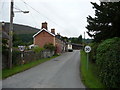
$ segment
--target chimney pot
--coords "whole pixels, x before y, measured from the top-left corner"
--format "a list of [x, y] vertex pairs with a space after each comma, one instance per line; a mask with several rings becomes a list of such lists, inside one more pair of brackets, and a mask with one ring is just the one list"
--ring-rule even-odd
[[51, 33], [55, 34], [55, 29], [51, 29]]
[[48, 22], [43, 22], [42, 25], [41, 29], [46, 28], [44, 29], [48, 30], [47, 23]]

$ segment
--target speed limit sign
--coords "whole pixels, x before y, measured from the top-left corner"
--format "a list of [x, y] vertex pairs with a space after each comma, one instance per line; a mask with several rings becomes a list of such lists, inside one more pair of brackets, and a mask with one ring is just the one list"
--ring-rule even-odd
[[85, 48], [84, 49], [87, 54], [87, 69], [88, 71], [88, 67], [89, 57], [89, 52], [91, 51], [91, 47], [89, 46], [85, 46]]
[[89, 53], [91, 51], [91, 47], [89, 46], [85, 46], [85, 48], [84, 48], [86, 53]]

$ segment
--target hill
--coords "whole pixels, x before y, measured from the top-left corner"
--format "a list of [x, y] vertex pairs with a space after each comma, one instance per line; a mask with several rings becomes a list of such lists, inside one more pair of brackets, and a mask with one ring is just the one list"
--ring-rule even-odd
[[[16, 34], [34, 34], [39, 31], [39, 29], [28, 26], [17, 24], [13, 24], [13, 32]], [[8, 33], [9, 27], [9, 23], [5, 23], [5, 29]]]
[[[33, 43], [33, 35], [41, 29], [39, 29], [28, 26], [16, 24], [13, 24], [13, 46], [17, 47], [19, 45], [29, 45]], [[5, 23], [5, 30], [8, 34], [9, 28], [10, 23], [9, 25], [9, 23]]]

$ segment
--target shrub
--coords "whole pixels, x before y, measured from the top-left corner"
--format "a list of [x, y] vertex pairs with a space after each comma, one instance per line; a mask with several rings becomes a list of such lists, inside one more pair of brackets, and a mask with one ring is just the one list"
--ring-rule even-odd
[[21, 62], [21, 52], [16, 50], [13, 50], [12, 55], [12, 60], [13, 66], [19, 65]]
[[39, 48], [41, 47], [37, 46], [32, 49], [35, 53], [39, 53], [43, 51], [45, 49], [43, 48]]
[[46, 44], [45, 43], [44, 48], [49, 50], [51, 51], [54, 51], [55, 50], [55, 46], [53, 44], [49, 43], [50, 44]]
[[90, 61], [94, 63], [96, 63], [96, 56], [97, 48], [99, 44], [100, 43], [93, 43], [89, 44], [91, 47], [91, 51], [89, 57]]
[[99, 74], [103, 83], [107, 86], [106, 87], [116, 88], [120, 87], [120, 45], [119, 47], [120, 43], [120, 38], [116, 38], [118, 37], [110, 39], [104, 41], [98, 46], [97, 51], [97, 57], [96, 61], [99, 69], [100, 70]]

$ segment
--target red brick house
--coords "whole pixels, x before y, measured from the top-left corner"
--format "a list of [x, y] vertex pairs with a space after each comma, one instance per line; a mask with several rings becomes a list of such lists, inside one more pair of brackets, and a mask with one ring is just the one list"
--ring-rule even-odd
[[52, 43], [56, 48], [55, 52], [57, 53], [61, 53], [64, 49], [64, 42], [60, 40], [60, 35], [55, 35], [55, 29], [51, 29], [51, 32], [49, 31], [47, 27], [47, 23], [45, 21], [43, 24], [42, 22], [42, 26], [40, 30], [41, 31], [39, 31], [35, 34], [33, 35], [34, 41], [33, 40], [34, 44], [34, 45], [38, 45], [39, 47], [43, 48], [45, 44], [47, 44]]

